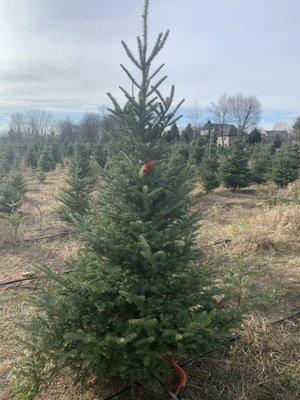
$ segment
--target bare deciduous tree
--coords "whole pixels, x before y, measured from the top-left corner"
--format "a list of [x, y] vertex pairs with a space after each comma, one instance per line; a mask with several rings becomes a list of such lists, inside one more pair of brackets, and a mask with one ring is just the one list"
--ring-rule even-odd
[[101, 119], [99, 115], [91, 112], [92, 113], [86, 113], [83, 117], [81, 124], [82, 139], [86, 141], [93, 142], [97, 141], [99, 139], [100, 135], [100, 125]]
[[59, 122], [57, 127], [58, 133], [59, 138], [63, 141], [66, 142], [71, 142], [76, 141], [78, 134], [78, 126], [73, 123], [69, 117], [68, 117], [62, 121]]
[[211, 106], [211, 112], [213, 116], [213, 118], [220, 126], [221, 128], [222, 142], [224, 146], [224, 140], [223, 136], [224, 132], [224, 127], [229, 121], [230, 123], [230, 98], [227, 94], [223, 94], [217, 101], [216, 103], [212, 103]]
[[239, 133], [243, 133], [249, 129], [255, 127], [260, 120], [261, 114], [261, 104], [256, 96], [244, 96], [238, 92], [236, 95], [229, 97], [230, 120], [238, 129]]
[[48, 112], [43, 110], [31, 110], [26, 113], [26, 136], [30, 138], [35, 139], [42, 138], [46, 136], [48, 132], [49, 125], [51, 118], [51, 113]]
[[188, 116], [191, 122], [193, 128], [195, 129], [199, 128], [201, 122], [202, 112], [202, 110], [199, 101], [194, 99], [191, 104], [190, 110]]
[[293, 124], [290, 122], [278, 122], [273, 125], [273, 129], [276, 130], [282, 131], [286, 131], [290, 134], [292, 134], [293, 130]]
[[293, 125], [293, 130], [294, 138], [295, 140], [300, 142], [300, 117], [299, 115]]
[[43, 110], [31, 110], [23, 114], [19, 112], [13, 113], [10, 117], [10, 127], [8, 133], [8, 138], [12, 140], [16, 140], [29, 139], [38, 140], [46, 136], [49, 132], [49, 126], [51, 119], [51, 113]]
[[107, 109], [105, 106], [101, 106], [100, 108], [99, 106], [100, 118], [100, 133], [101, 137], [100, 138], [103, 142], [107, 142], [109, 141], [116, 136], [118, 128], [118, 123], [116, 119], [109, 113], [108, 114]]

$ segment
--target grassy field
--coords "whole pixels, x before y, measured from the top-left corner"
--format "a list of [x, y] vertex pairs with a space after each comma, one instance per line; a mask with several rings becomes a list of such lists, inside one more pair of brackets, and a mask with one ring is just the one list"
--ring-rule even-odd
[[[254, 308], [248, 315], [238, 333], [239, 339], [235, 341], [230, 349], [224, 349], [209, 358], [204, 357], [187, 369], [189, 377], [189, 398], [193, 400], [199, 399], [250, 400], [274, 399], [295, 400], [299, 397], [299, 325], [295, 318], [273, 326], [270, 322], [298, 311], [300, 302], [300, 184], [297, 182], [287, 189], [281, 190], [270, 185], [253, 186], [239, 192], [231, 192], [220, 187], [213, 194], [205, 195], [197, 188], [198, 206], [202, 211], [202, 226], [199, 232], [198, 242], [206, 258], [214, 260], [216, 268], [227, 267], [239, 283], [239, 275], [259, 282], [267, 302], [262, 309]], [[79, 244], [72, 234], [42, 238], [64, 232], [66, 226], [57, 219], [53, 212], [57, 205], [56, 195], [63, 178], [64, 170], [59, 169], [47, 175], [46, 184], [39, 184], [29, 171], [26, 175], [29, 191], [22, 209], [23, 222], [18, 232], [14, 232], [1, 221], [0, 226], [0, 282], [26, 277], [35, 272], [34, 265], [47, 264], [55, 271], [60, 272], [67, 268], [64, 263], [77, 253]], [[0, 287], [0, 399], [7, 400], [12, 399], [11, 391], [13, 384], [12, 370], [23, 353], [22, 347], [16, 343], [15, 337], [19, 330], [17, 324], [25, 320], [31, 311], [26, 302], [27, 294], [32, 294], [43, 281], [36, 279]], [[38, 400], [101, 399], [101, 394], [89, 393], [83, 396], [73, 384], [71, 378], [67, 375], [54, 380], [41, 390]]]

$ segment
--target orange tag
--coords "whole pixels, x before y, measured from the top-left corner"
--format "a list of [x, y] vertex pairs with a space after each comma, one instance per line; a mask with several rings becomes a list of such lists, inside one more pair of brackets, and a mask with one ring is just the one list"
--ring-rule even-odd
[[143, 165], [140, 171], [140, 175], [143, 176], [148, 175], [153, 168], [156, 162], [154, 161], [156, 160], [151, 160], [149, 161]]

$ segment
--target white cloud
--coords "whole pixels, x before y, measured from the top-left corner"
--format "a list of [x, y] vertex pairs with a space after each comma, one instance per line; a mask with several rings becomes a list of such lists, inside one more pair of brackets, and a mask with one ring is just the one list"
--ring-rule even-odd
[[[299, 0], [214, 0], [202, 2], [195, 0], [151, 0], [150, 31], [152, 41], [156, 32], [170, 28], [171, 35], [161, 57], [165, 61], [169, 84], [175, 83], [178, 96], [187, 98], [187, 104], [197, 98], [201, 104], [207, 105], [225, 92], [258, 95], [267, 113], [276, 110], [297, 113], [300, 109], [300, 53], [298, 44], [300, 33], [299, 17], [300, 5]], [[7, 111], [11, 108], [42, 108], [65, 111], [83, 111], [89, 106], [93, 107], [106, 101], [106, 91], [118, 92], [117, 86], [126, 82], [119, 67], [120, 62], [128, 63], [121, 48], [120, 41], [124, 37], [133, 48], [140, 28], [140, 17], [142, 0], [71, 0], [0, 0], [1, 13], [0, 18], [0, 108]]]

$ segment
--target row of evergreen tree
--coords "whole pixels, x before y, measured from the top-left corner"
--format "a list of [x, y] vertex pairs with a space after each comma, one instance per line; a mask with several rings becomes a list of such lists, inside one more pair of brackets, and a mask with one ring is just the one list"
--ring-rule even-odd
[[43, 143], [25, 143], [21, 144], [15, 143], [9, 143], [3, 144], [0, 148], [0, 176], [3, 176], [15, 170], [19, 170], [26, 166], [31, 168], [34, 170], [40, 170], [44, 172], [48, 172], [55, 169], [58, 164], [64, 164], [67, 158], [73, 155], [76, 149], [88, 162], [91, 157], [95, 158], [99, 163], [100, 165], [104, 165], [106, 161], [106, 145], [99, 142], [95, 143], [65, 143], [62, 145], [57, 141], [51, 141]]
[[[227, 149], [219, 148], [209, 137], [201, 136], [192, 144], [186, 144], [181, 142], [171, 141], [167, 145], [177, 147], [184, 164], [190, 158], [197, 170], [201, 183], [207, 193], [223, 184], [226, 187], [234, 190], [245, 187], [253, 183], [261, 184], [271, 180], [280, 187], [284, 187], [299, 177], [300, 157], [299, 145], [290, 143], [283, 145], [279, 150], [268, 144], [258, 143], [253, 146], [246, 146], [244, 142], [237, 141]], [[16, 168], [19, 152], [27, 150], [24, 158], [25, 164], [35, 170], [36, 178], [42, 183], [45, 179], [45, 174], [55, 168], [57, 164], [65, 162], [71, 155], [65, 186], [61, 189], [60, 198], [62, 205], [57, 213], [61, 219], [70, 222], [78, 215], [83, 215], [90, 203], [90, 194], [93, 190], [94, 174], [92, 166], [92, 160], [101, 167], [105, 166], [107, 159], [106, 149], [103, 144], [99, 143], [92, 144], [84, 143], [73, 145], [60, 149], [56, 141], [46, 146], [36, 145], [30, 146], [26, 149], [14, 148], [10, 145], [6, 149], [2, 147], [2, 183], [0, 187], [0, 212], [11, 213], [20, 207], [23, 193], [15, 190], [13, 181], [22, 179], [20, 173], [13, 173], [21, 167]]]
[[267, 144], [259, 143], [254, 146], [247, 146], [241, 141], [238, 140], [227, 149], [222, 149], [208, 143], [200, 145], [196, 144], [194, 150], [199, 168], [200, 179], [203, 185], [204, 189], [208, 192], [222, 184], [226, 187], [234, 190], [248, 186], [252, 183], [261, 184], [270, 180], [280, 187], [285, 187], [299, 177], [300, 159], [300, 148], [298, 144], [292, 143], [283, 145], [280, 149], [276, 149], [272, 146]]

